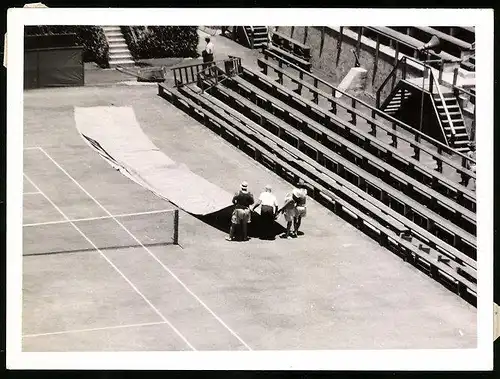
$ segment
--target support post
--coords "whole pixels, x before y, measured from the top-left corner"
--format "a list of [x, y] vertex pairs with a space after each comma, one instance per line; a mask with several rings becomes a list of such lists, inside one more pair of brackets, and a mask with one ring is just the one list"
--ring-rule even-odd
[[427, 67], [424, 67], [423, 80], [423, 82], [421, 92], [421, 97], [420, 116], [419, 129], [420, 133], [422, 131], [423, 123], [423, 114], [424, 100], [424, 96], [425, 80], [427, 72]]
[[178, 245], [179, 233], [179, 211], [180, 210], [176, 209], [174, 211], [174, 230], [173, 241], [175, 245]]
[[321, 33], [320, 50], [319, 55], [321, 58], [323, 48], [324, 46], [325, 33], [325, 29], [324, 25], [321, 29]]
[[361, 38], [363, 33], [364, 27], [360, 27], [358, 30], [358, 35], [356, 48], [356, 52], [357, 56], [359, 56], [361, 44]]
[[338, 37], [337, 44], [337, 52], [336, 65], [337, 67], [339, 62], [341, 51], [343, 39], [343, 31], [344, 27], [341, 26], [340, 29], [340, 33]]
[[378, 64], [379, 57], [380, 43], [379, 35], [377, 34], [376, 40], [376, 44], [375, 57], [373, 70], [372, 81], [372, 87], [374, 86], [376, 74], [377, 74]]

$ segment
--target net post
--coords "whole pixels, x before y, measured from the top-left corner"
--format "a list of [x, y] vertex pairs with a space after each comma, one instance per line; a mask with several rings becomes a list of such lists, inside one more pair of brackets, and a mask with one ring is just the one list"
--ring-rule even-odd
[[173, 243], [178, 246], [179, 225], [179, 211], [180, 210], [176, 209], [174, 211], [174, 228]]

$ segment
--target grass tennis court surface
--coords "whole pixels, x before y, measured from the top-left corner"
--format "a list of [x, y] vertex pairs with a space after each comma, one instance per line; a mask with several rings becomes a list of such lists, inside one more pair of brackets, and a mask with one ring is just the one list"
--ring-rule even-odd
[[224, 240], [225, 233], [181, 211], [179, 223], [179, 246], [171, 244], [173, 230], [172, 205], [136, 184], [111, 167], [78, 136], [73, 117], [73, 106], [132, 106], [143, 131], [169, 157], [188, 166], [192, 171], [230, 192], [237, 190], [241, 180], [247, 180], [256, 196], [268, 182], [281, 202], [290, 185], [157, 96], [155, 86], [108, 86], [26, 91], [24, 107], [24, 164], [23, 351], [222, 350], [428, 348], [473, 348], [476, 344], [476, 310], [459, 298], [312, 200], [308, 204], [308, 216], [303, 222], [304, 236], [291, 240], [264, 241], [254, 238], [247, 243], [231, 243]]

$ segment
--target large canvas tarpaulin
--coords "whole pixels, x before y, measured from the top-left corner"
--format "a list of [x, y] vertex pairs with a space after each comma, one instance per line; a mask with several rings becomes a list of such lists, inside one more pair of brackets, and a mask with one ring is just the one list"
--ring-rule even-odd
[[84, 86], [84, 72], [83, 53], [81, 47], [72, 47], [70, 48], [62, 48], [31, 50], [25, 51], [24, 68], [25, 83], [24, 88], [30, 88], [58, 87], [71, 86]]
[[214, 184], [190, 171], [186, 165], [174, 161], [158, 149], [145, 134], [136, 119], [133, 109], [129, 107], [75, 107], [74, 114], [77, 128], [86, 141], [106, 159], [110, 164], [132, 180], [189, 213], [201, 216], [208, 215], [222, 210], [231, 205], [232, 195]]

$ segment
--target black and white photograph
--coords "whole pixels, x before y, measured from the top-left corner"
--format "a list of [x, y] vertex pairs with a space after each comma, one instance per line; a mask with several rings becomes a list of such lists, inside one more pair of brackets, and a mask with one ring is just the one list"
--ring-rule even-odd
[[[9, 196], [20, 201], [8, 210], [19, 233], [9, 235], [12, 284], [7, 308], [14, 326], [6, 328], [16, 349], [13, 366], [33, 358], [32, 365], [47, 364], [47, 353], [135, 353], [218, 352], [235, 353], [290, 352], [284, 368], [308, 367], [296, 354], [332, 353], [321, 364], [357, 367], [356, 351], [379, 353], [373, 368], [386, 361], [402, 365], [406, 358], [414, 369], [426, 365], [414, 358], [428, 352], [443, 366], [492, 366], [492, 236], [492, 97], [493, 11], [448, 10], [417, 18], [402, 9], [399, 17], [346, 17], [331, 8], [323, 18], [301, 17], [301, 9], [289, 23], [265, 10], [247, 20], [275, 25], [259, 26], [191, 25], [208, 20], [244, 21], [246, 17], [204, 17], [205, 10], [188, 10], [182, 22], [165, 9], [163, 20], [154, 10], [141, 10], [133, 22], [134, 10], [89, 12], [34, 9], [10, 15], [8, 35], [9, 132], [10, 172]], [[157, 362], [175, 367], [193, 360], [187, 354], [178, 360]], [[222, 364], [236, 369], [237, 363], [227, 358]], [[211, 356], [203, 361], [213, 368], [217, 359]], [[440, 358], [441, 354], [457, 354], [455, 360]], [[48, 12], [63, 12], [48, 22]], [[394, 351], [401, 360], [384, 355]], [[75, 23], [78, 12], [85, 18]]]

